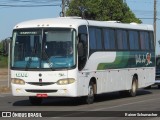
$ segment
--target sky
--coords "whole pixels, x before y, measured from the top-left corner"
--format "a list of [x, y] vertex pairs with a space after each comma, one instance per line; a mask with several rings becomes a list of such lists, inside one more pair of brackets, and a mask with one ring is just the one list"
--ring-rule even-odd
[[[154, 11], [154, 0], [126, 0], [127, 5], [129, 6], [132, 11], [136, 16], [136, 17], [141, 19], [143, 24], [149, 24], [153, 25]], [[160, 55], [160, 44], [157, 42], [160, 41], [160, 28], [159, 30], [160, 26], [160, 6], [159, 8], [160, 4], [160, 0], [156, 0], [157, 2], [157, 28], [156, 32], [157, 30], [156, 35], [157, 33], [156, 40], [156, 55]]]
[[[61, 4], [61, 0], [0, 0], [0, 41], [8, 37], [11, 37], [13, 28], [17, 23], [22, 22], [28, 20], [44, 18], [48, 18], [59, 17], [61, 10], [62, 9], [60, 5]], [[152, 24], [153, 26], [153, 22], [154, 0], [124, 0], [133, 12], [135, 13], [136, 17], [140, 18], [144, 24]], [[2, 5], [27, 5], [32, 5], [26, 2], [28, 1], [32, 1], [35, 2], [34, 5], [57, 5], [57, 6], [29, 7], [10, 7], [12, 6], [7, 7], [1, 6]], [[160, 20], [158, 20], [157, 21], [157, 41], [159, 40], [160, 40]], [[159, 19], [160, 17], [160, 9], [158, 6], [160, 6], [160, 0], [157, 0], [157, 18]], [[157, 54], [160, 54], [160, 46], [156, 41], [157, 47]], [[19, 1], [23, 1], [23, 3], [21, 2], [17, 2]], [[36, 1], [39, 1], [37, 4]]]

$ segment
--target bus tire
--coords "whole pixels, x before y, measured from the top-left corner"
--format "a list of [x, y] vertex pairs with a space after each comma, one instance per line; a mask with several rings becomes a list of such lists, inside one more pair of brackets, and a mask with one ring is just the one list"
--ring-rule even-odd
[[95, 94], [94, 87], [94, 83], [92, 82], [91, 81], [88, 87], [88, 94], [86, 98], [86, 103], [88, 104], [92, 104], [94, 101], [94, 92]]
[[137, 77], [133, 77], [132, 85], [131, 86], [131, 90], [129, 92], [129, 96], [131, 97], [135, 97], [137, 93], [138, 83], [137, 79], [135, 78]]
[[33, 97], [29, 97], [29, 100], [32, 105], [41, 105], [42, 101], [42, 98]]

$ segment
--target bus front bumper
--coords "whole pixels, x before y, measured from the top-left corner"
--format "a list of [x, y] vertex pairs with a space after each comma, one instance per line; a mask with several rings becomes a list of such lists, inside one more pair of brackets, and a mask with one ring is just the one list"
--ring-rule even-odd
[[41, 95], [42, 95], [42, 98], [44, 94], [44, 97], [53, 97], [51, 96], [60, 97], [77, 97], [77, 92], [75, 88], [76, 88], [74, 84], [64, 85], [57, 85], [41, 86], [29, 86], [25, 85], [25, 86], [23, 85], [11, 84], [12, 88], [12, 95], [15, 96], [37, 96], [37, 97]]

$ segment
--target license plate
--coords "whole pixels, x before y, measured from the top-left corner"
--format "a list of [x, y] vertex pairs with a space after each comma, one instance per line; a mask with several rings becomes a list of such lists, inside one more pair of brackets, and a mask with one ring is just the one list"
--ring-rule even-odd
[[46, 94], [38, 94], [35, 96], [39, 97], [43, 97], [44, 98], [49, 96]]

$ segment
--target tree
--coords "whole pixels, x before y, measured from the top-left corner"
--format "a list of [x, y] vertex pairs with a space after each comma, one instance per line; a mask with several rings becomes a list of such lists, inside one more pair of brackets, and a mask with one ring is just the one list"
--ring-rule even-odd
[[0, 56], [2, 51], [2, 45], [0, 40]]
[[109, 20], [120, 21], [124, 23], [130, 23], [132, 22], [141, 23], [141, 20], [137, 18], [136, 17], [135, 15], [130, 9], [127, 5], [127, 4], [122, 1], [124, 0], [71, 0], [69, 6], [69, 7], [67, 11], [67, 16], [79, 16], [85, 18], [85, 19], [96, 20], [108, 21]]

